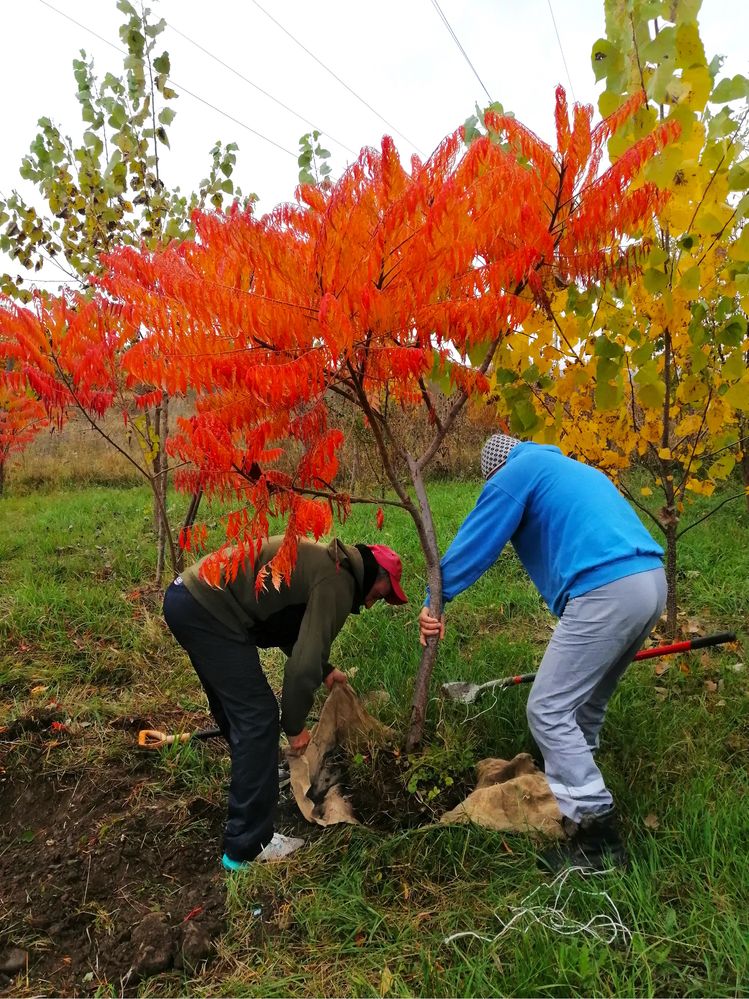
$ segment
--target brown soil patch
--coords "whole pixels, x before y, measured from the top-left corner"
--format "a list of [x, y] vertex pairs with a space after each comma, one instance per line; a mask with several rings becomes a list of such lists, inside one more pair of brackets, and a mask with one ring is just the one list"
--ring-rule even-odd
[[[224, 920], [225, 878], [219, 864], [224, 805], [198, 797], [176, 794], [157, 779], [153, 758], [136, 750], [121, 759], [97, 761], [96, 767], [54, 770], [60, 734], [41, 729], [37, 719], [30, 725], [15, 725], [13, 735], [24, 733], [22, 740], [11, 746], [6, 731], [0, 753], [0, 994], [87, 995], [109, 984], [119, 994], [133, 994], [140, 978], [172, 969], [190, 969], [210, 959]], [[111, 738], [129, 741], [130, 734]]]
[[[217, 787], [212, 800], [191, 793], [177, 771], [168, 774], [156, 753], [137, 749], [137, 729], [156, 725], [153, 719], [130, 717], [111, 721], [106, 734], [107, 755], [91, 754], [90, 739], [100, 748], [101, 728], [73, 732], [60, 724], [55, 710], [40, 710], [7, 726], [0, 734], [0, 995], [136, 995], [139, 981], [153, 974], [172, 973], [178, 991], [182, 973], [189, 974], [211, 959], [225, 926], [226, 876], [219, 863], [225, 808], [224, 790]], [[465, 796], [471, 774], [420, 780], [416, 791], [408, 787], [415, 765], [392, 747], [353, 757], [336, 750], [326, 761], [326, 773], [341, 784], [359, 822], [385, 833], [431, 822]], [[314, 839], [324, 831], [303, 821], [288, 786], [282, 789], [277, 825], [283, 832]], [[279, 899], [258, 899], [259, 932], [271, 931]], [[171, 731], [202, 727], [207, 719], [187, 716], [168, 721]], [[224, 755], [223, 742], [219, 738], [203, 744], [205, 753]]]

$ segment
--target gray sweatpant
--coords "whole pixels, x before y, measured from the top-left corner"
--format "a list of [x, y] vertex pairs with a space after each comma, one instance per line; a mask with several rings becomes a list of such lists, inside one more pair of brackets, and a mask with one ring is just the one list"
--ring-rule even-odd
[[606, 810], [614, 802], [593, 757], [609, 700], [621, 676], [654, 627], [665, 606], [667, 589], [665, 572], [660, 568], [625, 577], [569, 600], [544, 655], [528, 700], [527, 715], [531, 732], [544, 757], [546, 777], [563, 815], [578, 822], [582, 815]]

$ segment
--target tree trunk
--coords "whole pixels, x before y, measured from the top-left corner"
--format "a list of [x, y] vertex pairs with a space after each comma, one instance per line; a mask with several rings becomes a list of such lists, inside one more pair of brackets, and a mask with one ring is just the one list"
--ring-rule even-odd
[[[202, 490], [198, 489], [192, 496], [182, 526], [182, 530], [192, 527], [196, 519], [202, 496]], [[177, 550], [177, 555], [175, 569], [176, 573], [181, 573], [184, 568], [184, 549], [180, 546]]]
[[157, 556], [155, 578], [157, 585], [161, 586], [166, 562], [167, 547], [171, 558], [171, 566], [175, 574], [179, 571], [178, 564], [167, 516], [168, 466], [165, 445], [168, 434], [169, 401], [167, 395], [163, 392], [161, 402], [154, 410], [154, 433], [156, 449], [153, 460], [154, 522], [157, 539]]
[[678, 523], [675, 518], [668, 521], [664, 527], [666, 546], [666, 563], [665, 567], [668, 590], [666, 610], [667, 610], [666, 631], [668, 639], [675, 639], [677, 624], [677, 530]]
[[749, 437], [749, 418], [742, 415], [739, 418], [739, 436], [742, 441], [741, 448], [741, 458], [740, 458], [742, 477], [742, 481], [746, 494], [747, 511], [749, 512], [749, 440], [746, 439]]
[[[432, 614], [439, 618], [442, 612], [442, 583], [439, 552], [433, 519], [422, 475], [414, 463], [410, 469], [420, 510], [411, 510], [422, 546], [427, 568], [427, 576], [430, 593], [430, 609]], [[435, 637], [429, 641], [423, 652], [414, 687], [410, 722], [405, 744], [406, 752], [412, 752], [422, 741], [432, 673], [437, 658], [439, 639]]]

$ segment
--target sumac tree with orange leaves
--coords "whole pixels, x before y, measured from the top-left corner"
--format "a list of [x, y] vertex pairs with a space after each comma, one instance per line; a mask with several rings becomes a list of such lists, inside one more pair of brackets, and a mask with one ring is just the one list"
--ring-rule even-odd
[[[196, 415], [181, 421], [168, 449], [183, 465], [177, 481], [182, 488], [235, 502], [226, 522], [226, 543], [205, 571], [216, 580], [222, 565], [234, 573], [243, 559], [252, 559], [274, 516], [283, 515], [287, 524], [285, 542], [260, 585], [276, 584], [291, 572], [300, 536], [320, 536], [357, 501], [335, 484], [343, 432], [332, 417], [332, 401], [340, 397], [362, 412], [372, 445], [394, 491], [390, 502], [409, 511], [426, 559], [432, 610], [441, 611], [440, 552], [425, 482], [426, 470], [470, 396], [486, 391], [488, 370], [502, 341], [528, 339], [523, 327], [535, 310], [547, 308], [549, 287], [555, 279], [583, 284], [610, 274], [624, 281], [637, 265], [636, 233], [663, 197], [652, 185], [634, 183], [643, 164], [668, 142], [675, 126], [659, 128], [599, 176], [602, 145], [641, 103], [637, 97], [593, 129], [591, 108], [575, 106], [571, 120], [561, 87], [556, 102], [557, 150], [553, 150], [510, 116], [488, 115], [489, 134], [465, 148], [461, 130], [447, 137], [425, 163], [414, 157], [407, 171], [388, 137], [378, 151], [366, 149], [329, 190], [301, 185], [296, 200], [259, 219], [241, 210], [196, 216], [196, 240], [155, 253], [124, 247], [112, 255], [101, 281], [100, 318], [133, 343], [123, 360], [130, 379], [176, 394], [195, 393]], [[415, 687], [408, 748], [421, 741], [430, 677], [437, 652], [434, 644], [424, 652]], [[412, 411], [422, 406], [431, 418], [432, 439], [416, 454], [405, 421], [391, 419], [396, 410]], [[433, 394], [437, 383], [449, 384], [450, 407], [439, 416]], [[198, 524], [181, 539], [187, 547], [201, 547], [207, 529]]]
[[7, 385], [0, 384], [0, 496], [4, 491], [6, 476], [7, 462], [12, 455], [20, 453], [48, 423], [44, 408], [40, 401], [24, 391], [15, 392]]

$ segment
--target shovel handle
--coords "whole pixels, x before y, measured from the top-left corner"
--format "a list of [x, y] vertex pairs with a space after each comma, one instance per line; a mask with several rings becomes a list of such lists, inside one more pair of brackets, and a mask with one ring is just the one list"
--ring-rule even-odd
[[736, 633], [724, 632], [694, 639], [641, 650], [634, 656], [634, 660], [641, 660], [708, 647], [736, 641]]
[[159, 749], [177, 743], [185, 743], [192, 739], [204, 740], [221, 735], [220, 728], [215, 727], [191, 732], [185, 732], [173, 735], [157, 730], [144, 729], [138, 732], [138, 745], [143, 748], [150, 749]]
[[[690, 640], [683, 641], [641, 650], [634, 656], [634, 660], [641, 660], [703, 648], [719, 645], [736, 641], [736, 633], [723, 632]], [[536, 672], [503, 678], [483, 684], [478, 688], [481, 692], [491, 689], [500, 689], [519, 684], [532, 683], [536, 677]]]
[[190, 733], [182, 733], [178, 735], [170, 735], [158, 730], [153, 730], [145, 729], [138, 732], [138, 745], [143, 748], [150, 749], [158, 749], [179, 742], [185, 742], [189, 740], [191, 735]]

